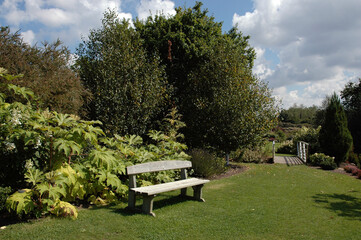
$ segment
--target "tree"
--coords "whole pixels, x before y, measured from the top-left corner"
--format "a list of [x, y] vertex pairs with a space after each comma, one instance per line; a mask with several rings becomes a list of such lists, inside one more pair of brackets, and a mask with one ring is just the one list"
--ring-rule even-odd
[[35, 93], [43, 102], [43, 107], [47, 107], [51, 110], [66, 113], [79, 114], [84, 101], [89, 97], [89, 93], [85, 90], [76, 74], [68, 67], [71, 56], [70, 51], [58, 40], [52, 44], [44, 43], [42, 47], [30, 46], [25, 43], [18, 32], [12, 34], [9, 27], [1, 27], [0, 32], [0, 66], [7, 69], [9, 73], [14, 75], [23, 74], [23, 77], [15, 79], [13, 83], [23, 87], [31, 88]]
[[315, 123], [316, 114], [318, 110], [318, 107], [314, 106], [308, 107], [306, 107], [302, 105], [299, 106], [295, 104], [295, 105], [286, 110], [286, 109], [281, 110], [280, 115], [279, 117], [282, 122], [287, 122], [296, 124], [300, 124], [304, 123], [313, 124]]
[[88, 118], [102, 121], [106, 130], [114, 133], [115, 132], [122, 134], [131, 134], [144, 135], [147, 131], [151, 129], [158, 115], [163, 113], [168, 91], [163, 67], [159, 65], [159, 58], [155, 55], [147, 57], [146, 52], [143, 47], [143, 42], [138, 33], [130, 26], [128, 22], [119, 20], [117, 14], [113, 11], [109, 11], [104, 14], [102, 25], [99, 29], [89, 31], [88, 40], [84, 40], [77, 50], [78, 59], [76, 62], [76, 68], [80, 77], [87, 89], [93, 93], [93, 100], [87, 105], [88, 114]]
[[359, 79], [359, 84], [355, 83], [349, 82], [341, 93], [341, 98], [342, 98], [348, 120], [348, 125], [353, 138], [354, 148], [355, 152], [361, 154], [361, 125], [360, 121], [361, 117], [361, 79]]
[[149, 56], [159, 54], [166, 71], [168, 82], [174, 89], [172, 100], [184, 117], [183, 119], [186, 124], [184, 131], [187, 144], [193, 148], [198, 147], [213, 147], [219, 151], [228, 152], [242, 146], [256, 143], [260, 136], [272, 127], [276, 117], [275, 103], [267, 86], [252, 74], [253, 61], [255, 57], [255, 52], [248, 42], [249, 36], [243, 36], [236, 28], [227, 33], [222, 33], [222, 24], [214, 21], [214, 18], [207, 15], [207, 10], [201, 10], [202, 3], [198, 3], [192, 8], [184, 9], [176, 8], [176, 15], [171, 17], [159, 16], [150, 17], [145, 21], [136, 20], [135, 25], [136, 31], [140, 33]]
[[330, 98], [327, 106], [325, 110], [323, 124], [320, 131], [319, 135], [319, 139], [321, 148], [325, 154], [331, 156], [335, 157], [335, 161], [338, 165], [342, 162], [346, 161], [349, 153], [351, 149], [353, 140], [347, 126], [347, 120], [346, 115], [340, 101], [339, 97], [334, 93]]

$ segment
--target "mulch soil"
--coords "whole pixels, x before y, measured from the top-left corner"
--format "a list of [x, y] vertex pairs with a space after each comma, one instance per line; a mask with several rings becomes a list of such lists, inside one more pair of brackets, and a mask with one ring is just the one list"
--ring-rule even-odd
[[211, 180], [216, 180], [229, 177], [243, 172], [249, 169], [248, 167], [244, 166], [242, 166], [230, 164], [229, 166], [229, 170], [228, 168], [227, 171], [221, 174], [212, 176], [207, 179]]

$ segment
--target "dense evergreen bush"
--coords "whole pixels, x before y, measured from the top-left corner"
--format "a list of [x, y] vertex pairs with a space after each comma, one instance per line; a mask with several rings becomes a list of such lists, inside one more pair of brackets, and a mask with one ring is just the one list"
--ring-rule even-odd
[[324, 120], [319, 135], [319, 140], [322, 151], [326, 154], [330, 156], [334, 156], [336, 164], [338, 165], [342, 162], [345, 162], [348, 158], [349, 153], [351, 149], [353, 140], [349, 130], [347, 126], [347, 119], [342, 105], [338, 96], [334, 93], [329, 100], [327, 106], [325, 110]]
[[361, 154], [361, 126], [360, 122], [361, 116], [361, 78], [359, 78], [357, 83], [349, 82], [342, 91], [341, 95], [345, 109], [348, 121], [348, 126], [350, 131], [353, 138], [354, 152], [360, 154]]

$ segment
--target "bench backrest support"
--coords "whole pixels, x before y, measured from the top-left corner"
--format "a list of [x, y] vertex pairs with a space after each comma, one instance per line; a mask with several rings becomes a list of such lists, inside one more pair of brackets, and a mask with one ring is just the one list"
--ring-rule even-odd
[[130, 175], [138, 174], [143, 173], [154, 172], [168, 170], [181, 169], [188, 168], [192, 167], [192, 163], [189, 161], [175, 160], [171, 160], [169, 161], [161, 161], [151, 162], [129, 166], [127, 168], [127, 174]]
[[192, 167], [192, 163], [190, 161], [176, 160], [170, 160], [168, 161], [161, 161], [151, 162], [129, 166], [127, 168], [127, 173], [129, 176], [129, 187], [132, 188], [136, 187], [136, 174], [152, 172], [163, 171], [168, 170], [181, 169], [181, 179], [186, 179], [187, 177], [187, 173], [186, 168], [188, 168]]

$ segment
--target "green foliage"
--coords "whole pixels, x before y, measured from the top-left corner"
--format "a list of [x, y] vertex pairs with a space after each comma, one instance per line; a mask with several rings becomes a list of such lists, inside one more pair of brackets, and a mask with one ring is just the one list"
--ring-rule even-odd
[[355, 164], [358, 168], [361, 168], [361, 154], [358, 154], [352, 151], [351, 151], [349, 155], [348, 162], [351, 163]]
[[311, 155], [309, 159], [309, 163], [314, 166], [320, 166], [322, 169], [327, 170], [332, 170], [336, 168], [337, 166], [334, 160], [336, 158], [328, 156], [322, 153], [314, 153], [316, 154]]
[[[9, 27], [0, 27], [0, 66], [7, 69], [9, 73], [14, 75], [23, 74], [23, 78], [12, 79], [11, 82], [19, 86], [32, 89], [42, 102], [42, 107], [48, 108], [54, 111], [65, 113], [79, 114], [84, 101], [89, 97], [89, 93], [85, 90], [76, 74], [67, 66], [72, 58], [70, 51], [58, 40], [51, 44], [45, 42], [42, 47], [30, 46], [24, 42], [19, 32], [11, 33]], [[14, 98], [14, 95], [8, 95], [8, 98]], [[0, 82], [5, 82], [0, 77]]]
[[218, 174], [219, 174], [225, 171], [225, 163], [223, 159], [222, 158], [218, 158], [215, 154], [213, 154], [206, 150], [200, 149], [192, 149], [189, 153], [190, 157], [191, 155], [192, 166], [195, 175], [207, 178], [213, 175]]
[[297, 148], [297, 147], [296, 143], [302, 141], [308, 143], [308, 150], [309, 154], [313, 154], [317, 152], [320, 152], [319, 135], [319, 133], [321, 128], [320, 126], [317, 128], [311, 128], [303, 127], [296, 132], [293, 138], [294, 146], [294, 152], [296, 152]]
[[296, 150], [295, 146], [294, 141], [290, 140], [286, 140], [288, 141], [283, 142], [277, 147], [276, 151], [277, 153], [288, 154], [295, 154], [296, 152]]
[[347, 119], [343, 108], [340, 101], [339, 97], [334, 93], [329, 100], [327, 108], [325, 110], [325, 117], [319, 135], [319, 140], [321, 148], [325, 154], [335, 157], [335, 161], [338, 165], [342, 162], [346, 161], [349, 153], [351, 149], [353, 140], [347, 126]]
[[51, 213], [57, 216], [64, 217], [69, 217], [73, 219], [73, 220], [77, 219], [78, 213], [77, 209], [72, 205], [70, 203], [57, 200], [54, 205], [52, 211], [51, 209]]
[[305, 123], [310, 124], [314, 124], [315, 122], [315, 118], [318, 110], [317, 106], [306, 107], [302, 105], [299, 106], [295, 104], [295, 105], [286, 110], [287, 109], [282, 109], [279, 116], [280, 121], [289, 123], [298, 124]]
[[354, 151], [359, 154], [361, 154], [361, 126], [360, 122], [361, 116], [361, 78], [358, 83], [353, 83], [351, 82], [347, 84], [341, 93], [341, 97], [343, 101], [343, 105], [344, 105], [348, 121], [348, 126], [350, 131], [353, 138]]
[[145, 21], [138, 20], [134, 23], [136, 30], [141, 36], [149, 56], [159, 54], [162, 65], [165, 66], [168, 82], [174, 90], [172, 97], [176, 106], [183, 115], [186, 126], [183, 131], [188, 145], [193, 148], [212, 147], [218, 151], [230, 152], [240, 146], [249, 145], [259, 141], [261, 136], [273, 127], [277, 112], [274, 106], [274, 100], [267, 85], [252, 75], [252, 69], [255, 52], [248, 42], [249, 38], [233, 28], [229, 33], [222, 34], [222, 24], [214, 21], [213, 17], [208, 16], [207, 10], [201, 10], [202, 3], [196, 3], [195, 7], [187, 9], [177, 8], [175, 16], [158, 16], [150, 17]]
[[12, 188], [10, 187], [0, 187], [0, 214], [5, 210], [5, 206], [6, 200], [11, 193], [12, 193]]
[[164, 113], [164, 109], [167, 98], [168, 91], [163, 68], [160, 64], [157, 55], [147, 57], [143, 44], [138, 32], [131, 28], [128, 22], [119, 20], [117, 14], [113, 11], [109, 11], [104, 14], [102, 25], [99, 29], [91, 30], [87, 39], [79, 47], [77, 51], [78, 58], [75, 66], [84, 85], [93, 95], [91, 102], [87, 104], [88, 118], [103, 121], [106, 132], [117, 133], [122, 135], [129, 134], [144, 135], [155, 126], [155, 119], [157, 120], [158, 115]]
[[286, 135], [284, 131], [280, 129], [279, 128], [276, 132], [277, 135], [276, 138], [278, 142], [284, 142], [286, 139]]
[[6, 201], [6, 205], [8, 209], [16, 210], [14, 211], [20, 216], [23, 214], [28, 214], [33, 212], [36, 207], [36, 206], [32, 199], [33, 195], [33, 191], [30, 189], [22, 189], [12, 194]]
[[242, 150], [238, 159], [239, 162], [250, 163], [261, 163], [264, 159], [264, 157], [260, 148], [245, 148], [247, 149]]
[[[6, 93], [1, 93], [2, 98], [0, 102], [1, 126], [0, 145], [5, 146], [1, 151], [2, 157], [15, 156], [7, 162], [2, 159], [1, 164], [7, 166], [17, 165], [21, 166], [23, 177], [18, 185], [23, 189], [26, 185], [31, 187], [12, 194], [7, 200], [6, 207], [20, 216], [40, 216], [48, 213], [76, 218], [77, 213], [68, 202], [88, 202], [94, 204], [107, 204], [125, 197], [128, 190], [124, 177], [126, 166], [142, 162], [164, 160], [184, 160], [190, 157], [183, 152], [188, 146], [177, 141], [183, 137], [178, 131], [185, 124], [180, 121], [180, 116], [174, 108], [165, 120], [164, 127], [165, 131], [149, 131], [149, 137], [153, 142], [145, 146], [141, 137], [135, 135], [125, 136], [106, 137], [103, 131], [99, 126], [102, 122], [96, 121], [84, 121], [73, 115], [63, 114], [36, 109], [31, 98], [25, 98], [24, 103], [16, 102], [6, 103]], [[147, 175], [139, 180], [141, 185], [150, 182], [157, 182], [170, 180], [173, 176], [165, 173]], [[2, 87], [6, 90], [10, 88], [21, 95], [32, 96], [33, 92], [5, 83]], [[1, 168], [1, 180], [11, 179], [7, 168]], [[2, 77], [7, 78], [13, 77], [2, 70], [0, 73]], [[5, 183], [13, 184], [12, 180]], [[19, 183], [18, 178], [13, 181]]]

